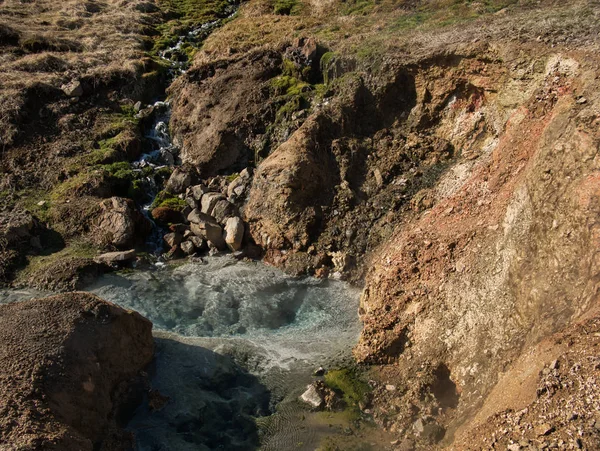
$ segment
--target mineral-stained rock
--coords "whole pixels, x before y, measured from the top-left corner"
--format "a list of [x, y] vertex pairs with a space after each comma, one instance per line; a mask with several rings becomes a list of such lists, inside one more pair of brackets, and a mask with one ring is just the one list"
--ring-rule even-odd
[[115, 419], [122, 405], [131, 404], [133, 391], [127, 389], [153, 357], [152, 324], [138, 314], [123, 309], [87, 293], [77, 292], [0, 306], [0, 404], [2, 411], [0, 418], [0, 448], [5, 449], [49, 449], [71, 451], [90, 451], [102, 448], [103, 443], [117, 444], [115, 449], [124, 449], [131, 445], [131, 437], [118, 428]]
[[232, 217], [227, 220], [225, 227], [225, 241], [227, 245], [232, 251], [236, 251], [240, 250], [242, 246], [242, 242], [244, 235], [244, 225], [242, 221], [239, 217]]

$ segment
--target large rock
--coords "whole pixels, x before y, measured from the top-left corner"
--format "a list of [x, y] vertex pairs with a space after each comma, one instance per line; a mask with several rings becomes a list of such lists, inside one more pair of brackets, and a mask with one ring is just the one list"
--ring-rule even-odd
[[100, 206], [102, 212], [98, 220], [96, 228], [96, 238], [101, 245], [111, 245], [121, 249], [131, 248], [139, 240], [144, 238], [150, 229], [150, 225], [147, 219], [137, 210], [133, 200], [115, 197], [101, 201]]
[[220, 250], [223, 250], [227, 247], [223, 236], [223, 231], [220, 225], [212, 218], [204, 214], [204, 219], [200, 220], [197, 222], [191, 222], [190, 226], [192, 231], [195, 235], [205, 239], [211, 243]]
[[131, 402], [129, 388], [153, 357], [152, 324], [137, 313], [127, 311], [90, 294], [78, 292], [0, 306], [0, 428], [0, 448], [5, 449], [88, 451], [103, 449], [103, 442], [113, 449], [128, 449], [131, 445], [131, 437], [119, 429], [116, 423], [120, 409]]
[[219, 224], [224, 224], [227, 219], [239, 215], [237, 207], [228, 201], [223, 199], [217, 202], [212, 211], [212, 215], [216, 220]]
[[203, 178], [213, 176], [233, 165], [246, 166], [253, 157], [253, 152], [248, 147], [247, 142], [270, 118], [265, 120], [264, 105], [268, 101], [269, 89], [260, 89], [280, 72], [281, 55], [278, 51], [260, 51], [236, 55], [230, 58], [196, 66], [191, 69], [171, 86], [170, 91], [173, 98], [173, 110], [170, 124], [174, 137], [182, 147], [181, 157], [183, 161], [197, 166]]
[[177, 194], [184, 193], [186, 189], [195, 183], [197, 179], [197, 175], [194, 169], [190, 167], [186, 166], [182, 166], [175, 169], [172, 173], [169, 179], [166, 184], [165, 188], [169, 193]]
[[136, 251], [133, 249], [130, 250], [105, 253], [98, 256], [94, 259], [95, 262], [100, 263], [112, 265], [113, 264], [119, 264], [133, 260], [136, 256]]
[[333, 191], [338, 175], [332, 155], [323, 150], [331, 124], [324, 115], [317, 115], [310, 118], [291, 137], [260, 164], [255, 173], [245, 212], [252, 236], [255, 242], [264, 248], [303, 248], [311, 242], [321, 216], [321, 207], [332, 203]]
[[227, 220], [225, 226], [224, 233], [225, 237], [225, 241], [228, 247], [233, 251], [239, 251], [242, 247], [242, 243], [244, 235], [244, 225], [242, 221], [239, 217], [232, 217]]
[[213, 216], [213, 210], [219, 201], [225, 200], [224, 195], [220, 193], [216, 193], [210, 192], [212, 193], [206, 193], [202, 196], [201, 203], [201, 212]]

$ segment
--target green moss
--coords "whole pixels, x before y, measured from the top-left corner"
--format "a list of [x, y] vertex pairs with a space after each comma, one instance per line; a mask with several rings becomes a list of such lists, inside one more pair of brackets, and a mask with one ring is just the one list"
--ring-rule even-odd
[[300, 3], [296, 0], [275, 0], [273, 7], [274, 13], [280, 15], [297, 15], [300, 11]]
[[185, 201], [174, 195], [166, 191], [160, 191], [157, 195], [153, 202], [151, 207], [152, 209], [160, 207], [164, 207], [174, 209], [180, 211], [184, 209], [186, 205]]
[[320, 62], [320, 71], [321, 71], [324, 83], [327, 84], [330, 82], [329, 77], [329, 71], [333, 64], [337, 55], [335, 52], [327, 52], [322, 55]]
[[51, 202], [63, 202], [74, 194], [85, 185], [91, 182], [95, 178], [99, 177], [99, 173], [87, 170], [79, 173], [59, 184], [54, 187], [50, 193], [49, 196]]
[[239, 177], [239, 173], [232, 173], [234, 174], [227, 175], [226, 178], [227, 182], [230, 183], [237, 179]]
[[45, 255], [28, 256], [28, 265], [17, 275], [16, 283], [27, 283], [28, 279], [37, 273], [41, 273], [44, 269], [53, 267], [58, 261], [74, 258], [94, 258], [97, 254], [97, 250], [93, 246], [86, 242], [81, 240], [77, 240], [70, 243], [62, 249], [56, 252], [52, 251]]
[[298, 79], [288, 75], [282, 75], [271, 80], [271, 86], [275, 95], [278, 96], [284, 95], [287, 96], [300, 96], [308, 91], [312, 90], [311, 85]]
[[367, 383], [361, 380], [356, 371], [357, 370], [344, 369], [329, 371], [325, 376], [325, 382], [331, 389], [342, 391], [345, 401], [349, 407], [358, 407], [359, 402], [361, 402], [370, 391], [370, 388]]
[[132, 169], [130, 163], [126, 162], [114, 162], [116, 163], [106, 164], [99, 167], [106, 172], [109, 176], [119, 181], [128, 182], [132, 181], [135, 177], [134, 171]]

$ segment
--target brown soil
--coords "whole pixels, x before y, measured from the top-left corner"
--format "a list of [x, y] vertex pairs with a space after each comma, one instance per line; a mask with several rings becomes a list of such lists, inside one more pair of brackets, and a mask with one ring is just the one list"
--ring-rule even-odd
[[124, 449], [132, 439], [119, 428], [126, 412], [133, 400], [130, 385], [153, 357], [152, 324], [136, 313], [127, 311], [87, 293], [71, 293], [42, 299], [0, 306], [0, 448], [8, 450], [61, 450]]

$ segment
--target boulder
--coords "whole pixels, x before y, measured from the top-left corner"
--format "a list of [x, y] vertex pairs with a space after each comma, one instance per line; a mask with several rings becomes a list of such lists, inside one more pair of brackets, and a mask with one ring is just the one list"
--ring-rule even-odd
[[155, 221], [161, 224], [167, 225], [165, 224], [179, 223], [183, 222], [183, 217], [182, 213], [175, 209], [167, 207], [157, 207], [152, 210], [151, 214]]
[[193, 224], [203, 224], [203, 223], [208, 221], [210, 222], [214, 222], [215, 220], [213, 217], [207, 214], [203, 213], [200, 210], [196, 209], [191, 211], [189, 215], [187, 217], [188, 222], [189, 222]]
[[191, 230], [195, 235], [203, 238], [214, 245], [217, 249], [222, 250], [226, 249], [227, 246], [223, 237], [223, 231], [220, 225], [212, 218], [205, 220], [198, 223], [191, 223]]
[[200, 202], [194, 198], [190, 196], [189, 196], [185, 198], [185, 200], [186, 204], [192, 209], [194, 209], [199, 208], [200, 204]]
[[200, 184], [190, 187], [186, 193], [189, 196], [193, 197], [196, 201], [200, 201], [204, 193], [208, 192], [207, 186]]
[[324, 400], [322, 396], [319, 392], [314, 384], [310, 384], [312, 385], [308, 385], [306, 391], [299, 397], [302, 401], [310, 405], [313, 409], [318, 409], [322, 407], [324, 403]]
[[150, 225], [147, 219], [137, 210], [133, 200], [115, 197], [101, 201], [100, 206], [101, 211], [96, 227], [96, 235], [101, 245], [111, 245], [121, 249], [129, 249], [135, 244], [136, 240], [144, 237], [150, 229]]
[[180, 244], [180, 247], [184, 254], [188, 255], [192, 255], [197, 250], [194, 244], [191, 240], [189, 241], [185, 241]]
[[214, 193], [206, 193], [202, 196], [201, 203], [201, 211], [206, 214], [211, 215], [213, 210], [217, 203], [221, 200], [225, 200], [225, 197], [220, 193]]
[[116, 422], [123, 407], [135, 408], [135, 398], [127, 395], [140, 392], [140, 373], [153, 359], [152, 324], [137, 313], [125, 310], [88, 293], [76, 292], [22, 302], [0, 305], [0, 345], [2, 352], [0, 359], [0, 405], [4, 406], [0, 418], [0, 440], [2, 449], [28, 449], [76, 451], [91, 451], [97, 449], [129, 449], [132, 444], [130, 435], [121, 430]]
[[111, 265], [127, 262], [133, 260], [136, 256], [136, 251], [133, 249], [130, 250], [105, 253], [94, 258], [94, 262], [98, 263]]
[[219, 224], [224, 224], [227, 219], [238, 215], [239, 214], [238, 210], [235, 205], [226, 200], [219, 200], [214, 207], [212, 211], [212, 215], [216, 220]]
[[172, 173], [169, 179], [166, 184], [165, 188], [169, 193], [177, 194], [184, 193], [188, 187], [192, 185], [196, 181], [196, 176], [195, 171], [191, 168], [184, 166], [175, 169]]
[[237, 251], [241, 249], [244, 235], [244, 225], [242, 221], [239, 217], [230, 217], [227, 221], [225, 227], [225, 241], [228, 247], [233, 251]]
[[174, 232], [166, 234], [163, 238], [164, 240], [168, 245], [170, 247], [176, 246], [178, 245], [182, 242], [183, 238], [182, 234], [175, 232]]
[[205, 240], [202, 237], [193, 235], [189, 238], [189, 242], [190, 240], [194, 245], [197, 250], [203, 250], [207, 249], [207, 244]]

